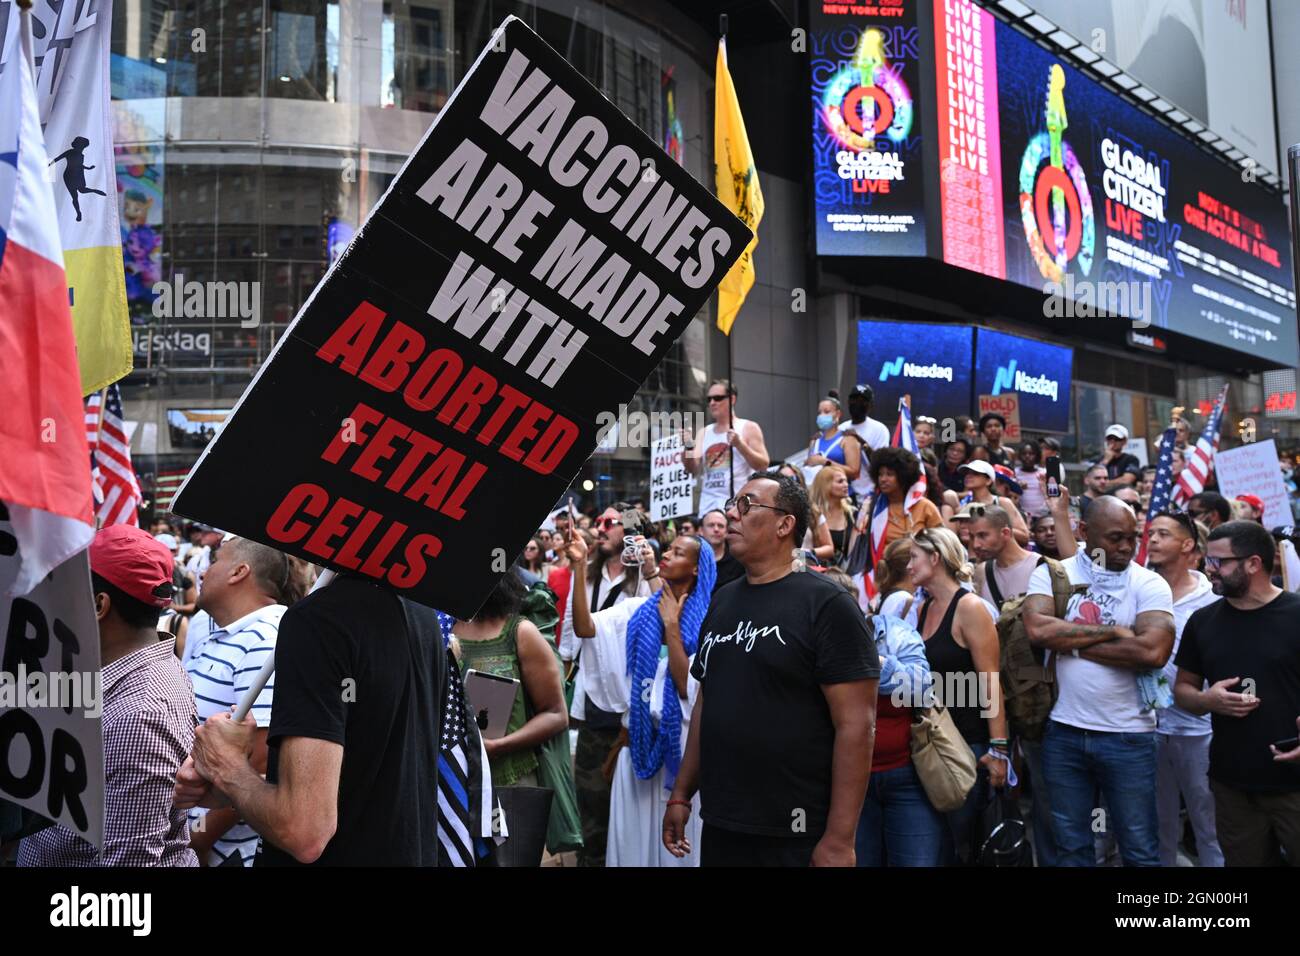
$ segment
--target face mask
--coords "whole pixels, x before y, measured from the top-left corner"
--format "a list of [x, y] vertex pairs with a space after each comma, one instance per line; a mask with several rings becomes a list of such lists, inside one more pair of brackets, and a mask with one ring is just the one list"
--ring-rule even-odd
[[819, 414], [816, 419], [816, 423], [818, 428], [824, 431], [832, 426], [834, 422], [833, 414]]

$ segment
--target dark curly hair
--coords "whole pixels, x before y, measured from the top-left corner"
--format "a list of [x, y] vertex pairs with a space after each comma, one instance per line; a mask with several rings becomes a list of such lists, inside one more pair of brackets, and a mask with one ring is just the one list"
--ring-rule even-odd
[[909, 488], [918, 480], [920, 473], [920, 462], [916, 455], [905, 449], [893, 446], [883, 446], [871, 452], [869, 473], [873, 483], [878, 483], [879, 470], [883, 467], [891, 469], [897, 477], [899, 485], [904, 491]]

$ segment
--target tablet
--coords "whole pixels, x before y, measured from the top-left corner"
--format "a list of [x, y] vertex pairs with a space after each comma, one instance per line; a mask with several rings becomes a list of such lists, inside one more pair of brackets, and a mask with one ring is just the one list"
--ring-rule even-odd
[[519, 680], [494, 675], [470, 669], [464, 674], [464, 687], [469, 711], [485, 739], [498, 739], [505, 735], [519, 687]]

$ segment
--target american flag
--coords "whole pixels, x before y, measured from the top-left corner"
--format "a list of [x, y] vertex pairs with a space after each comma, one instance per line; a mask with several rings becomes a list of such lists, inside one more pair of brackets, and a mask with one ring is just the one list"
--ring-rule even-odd
[[1226, 382], [1218, 396], [1201, 434], [1194, 448], [1185, 453], [1185, 466], [1173, 491], [1173, 502], [1183, 507], [1189, 499], [1204, 490], [1212, 470], [1214, 456], [1219, 445], [1221, 422], [1226, 403], [1228, 387]]
[[117, 524], [137, 525], [141, 493], [131, 461], [129, 441], [126, 434], [119, 388], [116, 383], [92, 395], [85, 402], [85, 421], [98, 523], [101, 527]]
[[[458, 665], [448, 653], [447, 678], [443, 701], [442, 735], [439, 744], [437, 836], [439, 840], [439, 867], [473, 867], [490, 851], [486, 838], [492, 834], [492, 798], [490, 770], [478, 735], [470, 726]], [[438, 611], [437, 615], [445, 646], [449, 644], [454, 620], [451, 615]]]
[[1170, 510], [1173, 493], [1173, 469], [1172, 464], [1177, 432], [1175, 426], [1170, 426], [1163, 434], [1160, 442], [1155, 475], [1149, 504], [1137, 557], [1138, 564], [1145, 567], [1148, 543], [1148, 533], [1151, 522], [1155, 515]]

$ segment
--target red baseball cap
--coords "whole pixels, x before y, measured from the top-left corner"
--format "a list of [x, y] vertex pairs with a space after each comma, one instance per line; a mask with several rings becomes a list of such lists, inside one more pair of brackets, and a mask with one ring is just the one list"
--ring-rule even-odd
[[1236, 497], [1236, 500], [1241, 501], [1249, 505], [1258, 511], [1262, 513], [1265, 508], [1264, 502], [1259, 497], [1252, 494], [1241, 494]]
[[171, 604], [173, 591], [173, 557], [168, 548], [141, 528], [123, 524], [116, 524], [103, 528], [97, 532], [89, 548], [90, 565], [92, 571], [131, 597], [148, 605], [164, 608]]

